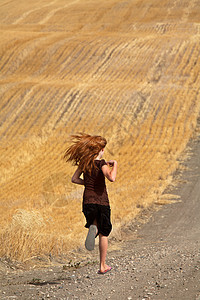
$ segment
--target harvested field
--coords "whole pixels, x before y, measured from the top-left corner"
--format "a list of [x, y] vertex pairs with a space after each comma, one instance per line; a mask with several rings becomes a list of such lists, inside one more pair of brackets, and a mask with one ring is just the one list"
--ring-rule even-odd
[[104, 159], [117, 159], [119, 167], [117, 181], [113, 184], [108, 183], [114, 229], [112, 235], [118, 237], [121, 225], [129, 223], [144, 208], [148, 207], [153, 203], [165, 203], [169, 201], [162, 195], [166, 187], [172, 183], [172, 174], [179, 166], [180, 157], [190, 138], [194, 136], [200, 109], [199, 87], [200, 83], [200, 28], [199, 17], [200, 9], [198, 1], [174, 1], [170, 0], [158, 1], [110, 1], [44, 1], [8, 1], [2, 0], [0, 6], [0, 30], [1, 34], [0, 57], [0, 82], [1, 86], [0, 97], [0, 139], [1, 184], [0, 195], [1, 237], [0, 255], [25, 262], [33, 257], [64, 254], [70, 250], [82, 246], [86, 232], [81, 211], [82, 192], [84, 188], [71, 185], [70, 178], [75, 168], [63, 162], [63, 153], [68, 144], [69, 135], [81, 131], [105, 136], [109, 140]]

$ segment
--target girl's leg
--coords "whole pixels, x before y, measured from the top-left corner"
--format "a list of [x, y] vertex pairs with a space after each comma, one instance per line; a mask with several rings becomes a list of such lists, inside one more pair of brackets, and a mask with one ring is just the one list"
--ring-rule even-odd
[[106, 266], [106, 259], [108, 244], [108, 240], [107, 236], [103, 236], [102, 234], [99, 234], [99, 243], [100, 259], [100, 272], [104, 272], [106, 270], [110, 268], [107, 264]]

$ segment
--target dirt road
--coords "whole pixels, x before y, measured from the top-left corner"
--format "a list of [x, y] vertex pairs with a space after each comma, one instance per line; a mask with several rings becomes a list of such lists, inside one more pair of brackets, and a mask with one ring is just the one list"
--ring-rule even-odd
[[[14, 270], [5, 276], [2, 271], [1, 276], [0, 299], [90, 299], [94, 300], [99, 299], [112, 299], [117, 300], [130, 299], [152, 299], [167, 300], [172, 299], [177, 300], [181, 299], [189, 300], [200, 299], [200, 219], [199, 215], [200, 211], [200, 137], [195, 141], [191, 142], [192, 152], [191, 158], [184, 163], [188, 168], [181, 177], [183, 183], [170, 193], [180, 195], [180, 202], [164, 206], [158, 211], [153, 214], [149, 222], [142, 226], [137, 231], [137, 238], [135, 238], [137, 224], [133, 224], [132, 231], [133, 237], [128, 240], [121, 243], [119, 249], [110, 251], [108, 255], [108, 262], [112, 267], [112, 271], [104, 275], [97, 275], [98, 264], [94, 263], [77, 269], [70, 269], [59, 266], [41, 270], [19, 271]], [[90, 257], [97, 258], [98, 253], [97, 248]]]

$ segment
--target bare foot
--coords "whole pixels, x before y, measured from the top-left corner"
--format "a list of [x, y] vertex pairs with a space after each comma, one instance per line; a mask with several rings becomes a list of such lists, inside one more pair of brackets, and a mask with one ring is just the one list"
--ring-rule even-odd
[[99, 273], [103, 274], [111, 270], [111, 267], [105, 264], [104, 266], [100, 266], [102, 267], [100, 268]]

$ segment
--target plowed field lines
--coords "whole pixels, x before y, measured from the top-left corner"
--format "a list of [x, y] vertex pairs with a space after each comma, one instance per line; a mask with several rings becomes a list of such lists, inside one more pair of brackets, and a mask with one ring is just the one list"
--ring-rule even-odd
[[[5, 129], [2, 133], [2, 137], [5, 137], [10, 127], [18, 118], [17, 112], [18, 113], [20, 113], [21, 108], [20, 108], [18, 103], [16, 102], [14, 106], [10, 109], [8, 108], [6, 112], [3, 113], [6, 115], [5, 123], [4, 127]], [[18, 96], [16, 92], [15, 96], [17, 98], [19, 102], [20, 101], [25, 97], [26, 93], [26, 91], [23, 91], [22, 95], [21, 92], [18, 98], [16, 96]], [[12, 136], [11, 132], [9, 132], [9, 137], [10, 135]], [[12, 96], [10, 99], [12, 100]], [[7, 118], [8, 117], [10, 118]]]
[[63, 93], [60, 97], [61, 100], [62, 98], [62, 101], [59, 100], [59, 104], [57, 104], [56, 111], [55, 110], [56, 119], [54, 116], [54, 125], [53, 129], [55, 129], [61, 125], [59, 125], [60, 121], [63, 121], [64, 117], [64, 115], [70, 110], [73, 103], [74, 97], [71, 97], [71, 99], [67, 100], [69, 96], [70, 90], [66, 91], [63, 91]]
[[[98, 116], [100, 125], [101, 123], [101, 121], [100, 121], [103, 117], [103, 115], [105, 115], [107, 120], [108, 116], [115, 121], [112, 123], [118, 122], [119, 124], [119, 120], [123, 114], [123, 113], [121, 109], [125, 109], [123, 110], [125, 111], [128, 104], [126, 99], [123, 94], [124, 94], [123, 89], [121, 92], [117, 90], [114, 94], [109, 94], [104, 98], [99, 95], [99, 98], [104, 100], [105, 101], [101, 103], [101, 107], [97, 110], [95, 111], [99, 112]], [[122, 101], [116, 101], [117, 97], [119, 99], [123, 99], [123, 103]], [[106, 130], [105, 133], [106, 135]]]
[[[155, 134], [155, 138], [153, 138], [154, 143], [153, 141], [152, 143], [150, 139], [144, 146], [144, 148], [148, 149], [143, 155], [144, 159], [138, 168], [138, 170], [142, 169], [145, 174], [147, 172], [150, 167], [151, 170], [154, 166], [155, 168], [155, 161], [159, 167], [161, 164], [165, 164], [166, 162], [164, 159], [167, 155], [164, 155], [163, 154], [162, 149], [164, 144], [163, 144], [169, 137], [169, 132], [168, 128], [164, 127], [163, 128], [162, 130], [163, 132], [161, 137], [159, 141], [156, 132]], [[157, 161], [157, 158], [162, 156], [163, 155], [163, 158], [162, 160]], [[159, 149], [157, 153], [156, 154], [154, 150], [155, 148]], [[157, 140], [157, 144], [156, 142]]]
[[41, 24], [46, 24], [44, 23], [48, 22], [48, 20], [52, 18], [57, 12], [62, 11], [66, 8], [75, 4], [78, 2], [80, 2], [80, 0], [73, 0], [75, 1], [70, 1], [72, 2], [68, 3], [61, 8], [58, 8], [51, 10], [45, 18], [38, 23]]
[[[31, 133], [30, 134], [35, 131], [35, 128], [34, 127], [38, 128], [38, 126], [41, 128], [48, 122], [49, 127], [51, 127], [51, 122], [49, 121], [50, 117], [53, 113], [55, 109], [54, 105], [51, 101], [54, 96], [56, 96], [57, 92], [50, 96], [52, 97], [48, 97], [45, 99], [44, 100], [45, 96], [41, 96], [40, 100], [41, 102], [41, 104], [40, 105], [36, 104], [31, 113], [29, 117], [29, 122], [30, 123], [26, 124], [27, 131], [25, 131], [25, 136], [27, 133]], [[41, 119], [38, 115], [42, 116], [44, 113], [44, 117], [42, 121]], [[49, 103], [48, 108], [47, 107], [47, 103]]]
[[80, 45], [76, 45], [76, 47], [71, 50], [69, 54], [68, 51], [69, 53], [69, 46], [68, 46], [64, 49], [63, 50], [59, 57], [59, 59], [57, 59], [57, 65], [55, 71], [57, 70], [57, 72], [56, 72], [60, 77], [61, 79], [65, 78], [62, 76], [63, 71], [67, 69], [69, 69], [69, 67], [73, 62], [73, 61], [77, 59], [79, 55], [83, 52], [86, 45], [82, 46], [84, 45], [78, 46]]
[[[0, 6], [0, 28], [2, 35], [0, 50], [1, 89], [0, 93], [1, 143], [0, 151], [1, 159], [1, 179], [0, 199], [4, 204], [8, 202], [8, 209], [2, 219], [8, 225], [17, 207], [28, 210], [37, 209], [43, 214], [51, 215], [58, 240], [62, 239], [63, 244], [69, 244], [70, 238], [64, 231], [60, 237], [62, 223], [57, 229], [58, 218], [66, 221], [79, 219], [78, 208], [81, 201], [82, 188], [71, 185], [70, 177], [75, 168], [63, 162], [62, 157], [70, 135], [81, 131], [105, 136], [108, 141], [104, 159], [117, 159], [119, 163], [118, 177], [115, 184], [108, 184], [112, 207], [114, 228], [120, 222], [127, 222], [136, 215], [142, 206], [147, 207], [152, 201], [158, 201], [161, 194], [171, 179], [171, 174], [178, 166], [177, 160], [194, 132], [200, 110], [199, 91], [200, 77], [199, 73], [200, 27], [192, 19], [197, 20], [198, 3], [194, 0], [190, 3], [170, 0], [157, 1], [152, 4], [148, 1], [131, 1], [121, 2], [117, 0], [98, 2], [94, 0], [88, 1], [28, 1], [3, 1]], [[80, 233], [80, 221], [67, 230], [76, 237], [76, 229]], [[50, 226], [46, 232], [47, 245], [50, 240]], [[67, 210], [54, 210], [58, 206], [63, 207]], [[73, 215], [65, 214], [68, 210], [73, 211]], [[49, 253], [48, 245], [43, 253]], [[80, 244], [80, 239], [73, 243]]]
[[[95, 71], [94, 73], [93, 69], [96, 68], [98, 68], [98, 63], [102, 61], [103, 57], [105, 57], [105, 54], [103, 54], [107, 51], [105, 50], [103, 51], [105, 52], [98, 56], [95, 54], [99, 51], [98, 50], [97, 48], [96, 51], [92, 54], [91, 59], [90, 59], [86, 62], [85, 66], [82, 66], [79, 70], [79, 71], [85, 67], [83, 71], [82, 72], [82, 76], [83, 76], [87, 79], [89, 80], [91, 77], [94, 77], [94, 74], [97, 72]], [[87, 69], [86, 67], [87, 65]], [[99, 48], [99, 45], [98, 46]]]
[[[87, 50], [84, 54], [82, 58], [80, 56], [80, 62], [79, 64], [75, 64], [74, 66], [72, 65], [70, 70], [69, 69], [68, 72], [70, 71], [71, 74], [72, 71], [73, 76], [77, 76], [80, 77], [80, 73], [82, 77], [81, 71], [83, 70], [88, 72], [89, 66], [88, 64], [90, 59], [87, 61], [87, 57], [93, 55], [93, 49], [89, 49], [91, 50]], [[86, 61], [84, 64], [83, 62], [85, 59]], [[73, 73], [72, 69], [73, 67], [74, 71]], [[82, 59], [83, 57], [83, 60]]]
[[[37, 13], [39, 9], [40, 10], [41, 8], [48, 7], [56, 3], [57, 1], [58, 0], [53, 0], [55, 1], [52, 1], [49, 3], [45, 5], [41, 6], [41, 3], [38, 3], [35, 9], [32, 9], [28, 11], [21, 15], [21, 17], [14, 21], [13, 24], [17, 24], [21, 22], [22, 21], [32, 13], [37, 11]], [[40, 8], [38, 9], [38, 4], [40, 4]]]
[[[100, 55], [100, 59], [99, 60], [97, 56], [95, 56], [95, 50], [93, 46], [91, 44], [92, 48], [88, 51], [88, 49], [81, 58], [80, 56], [80, 58], [82, 62], [82, 58], [87, 61], [84, 64], [83, 63], [79, 64], [80, 68], [77, 68], [77, 63], [75, 66], [74, 64], [74, 69], [77, 69], [77, 71], [75, 71], [73, 75], [78, 75], [78, 73], [82, 70], [85, 72], [81, 75], [84, 75], [86, 72], [87, 70], [87, 74], [91, 74], [89, 72], [89, 70], [94, 68], [99, 68], [98, 65], [98, 60], [101, 63], [102, 60]], [[109, 46], [106, 47], [108, 48], [104, 48], [104, 55], [103, 53], [102, 58], [105, 57], [105, 54], [109, 48]], [[92, 62], [91, 58], [93, 58], [94, 56], [97, 60], [96, 62]], [[87, 60], [88, 55], [88, 53], [90, 58]], [[88, 44], [87, 47], [89, 46]], [[84, 67], [84, 71], [83, 69]], [[72, 71], [71, 69], [70, 71]]]
[[189, 78], [192, 71], [195, 66], [196, 66], [198, 57], [199, 49], [199, 47], [200, 45], [195, 45], [197, 46], [193, 46], [190, 56], [189, 55], [188, 59], [187, 63], [189, 64], [186, 65], [184, 70], [183, 71], [183, 76], [188, 76], [188, 78]]
[[[74, 72], [76, 68], [76, 67], [80, 65], [82, 61], [82, 59], [85, 59], [90, 52], [91, 54], [91, 50], [88, 50], [85, 55], [84, 52], [85, 48], [89, 45], [85, 45], [78, 54], [78, 56], [76, 56], [76, 53], [74, 59], [71, 60], [71, 63], [70, 61], [63, 67], [62, 68], [59, 73], [61, 74], [60, 76], [62, 80], [68, 78], [68, 79], [72, 79], [74, 76]], [[82, 54], [83, 51], [83, 56]], [[68, 59], [67, 60], [68, 62]]]
[[105, 70], [105, 69], [110, 62], [111, 59], [112, 61], [112, 56], [115, 52], [117, 48], [118, 49], [123, 43], [120, 44], [115, 47], [112, 46], [109, 52], [106, 48], [106, 56], [103, 61], [103, 63], [102, 61], [99, 67], [98, 65], [98, 67], [93, 74], [93, 76], [97, 75], [100, 71], [100, 69], [102, 74], [102, 69]]
[[[141, 165], [140, 160], [142, 155], [142, 160], [145, 164], [146, 155], [149, 159], [150, 162], [151, 158], [149, 155], [149, 152], [145, 151], [147, 146], [147, 149], [154, 149], [154, 147], [158, 149], [160, 149], [160, 144], [161, 146], [163, 142], [160, 138], [164, 125], [165, 120], [162, 119], [163, 114], [168, 108], [168, 104], [161, 109], [159, 106], [155, 109], [157, 110], [159, 108], [160, 111], [158, 115], [156, 121], [151, 118], [145, 122], [143, 123], [144, 132], [142, 132], [142, 127], [141, 130], [141, 134], [138, 138], [139, 141], [143, 136], [144, 136], [143, 142], [142, 145], [140, 140], [139, 142], [141, 146], [140, 150], [136, 156], [134, 156], [134, 161], [135, 163], [139, 162]], [[148, 133], [145, 129], [146, 127], [151, 129], [151, 130], [148, 135]], [[149, 122], [150, 120], [151, 124], [149, 126]], [[161, 124], [160, 126], [160, 119], [161, 121], [162, 126]], [[156, 130], [159, 128], [159, 131]], [[144, 152], [143, 154], [141, 153]]]
[[187, 52], [187, 48], [188, 44], [187, 45], [185, 41], [183, 41], [179, 49], [177, 47], [177, 56], [175, 58], [175, 66], [173, 67], [177, 68], [177, 75], [180, 74], [180, 71], [178, 70], [182, 69], [182, 65], [181, 67], [182, 63], [186, 60], [184, 59], [187, 59], [186, 52]]
[[[195, 46], [192, 45], [187, 45], [186, 50], [184, 53], [184, 57], [183, 55], [182, 60], [180, 66], [180, 76], [185, 76], [184, 72], [185, 74], [184, 70], [188, 68], [188, 64], [190, 60], [191, 55], [193, 51], [193, 47]], [[189, 48], [192, 47], [192, 50]]]
[[[44, 40], [44, 37], [40, 37], [37, 33], [34, 37], [29, 38], [31, 37], [23, 38], [25, 37], [20, 37], [19, 42], [15, 41], [15, 44], [13, 44], [9, 43], [9, 50], [5, 49], [6, 50], [4, 60], [2, 60], [2, 61], [3, 66], [1, 66], [1, 70], [2, 72], [4, 67], [5, 67], [4, 74], [9, 74], [9, 70], [13, 75], [13, 72], [19, 68], [20, 64], [22, 64], [24, 59], [31, 54], [29, 53], [34, 50], [36, 46]], [[12, 32], [11, 37], [13, 34]], [[9, 68], [9, 69], [6, 68], [10, 67]]]
[[81, 54], [84, 50], [86, 46], [83, 46], [80, 50], [77, 48], [73, 49], [73, 50], [65, 59], [60, 65], [58, 72], [58, 74], [62, 80], [66, 78], [72, 69], [74, 69], [74, 68], [73, 64], [76, 59], [80, 56], [80, 61], [81, 59]]
[[[63, 35], [63, 41], [56, 50], [55, 54], [54, 54], [56, 58], [55, 66], [59, 65], [59, 68], [66, 62], [67, 58], [71, 57], [74, 52], [74, 51], [78, 51], [79, 47], [79, 43], [75, 48], [71, 49], [71, 45], [73, 40], [74, 42], [74, 38], [72, 37], [66, 37], [65, 39]], [[81, 42], [80, 45], [82, 44]], [[80, 49], [79, 51], [81, 51]]]
[[[48, 162], [49, 156], [49, 154], [47, 159], [44, 154], [41, 162], [40, 157], [42, 155], [38, 153], [39, 157], [35, 157], [35, 163], [30, 165], [31, 164], [27, 163], [21, 166], [18, 166], [18, 171], [13, 172], [12, 175], [13, 178], [3, 186], [2, 192], [4, 192], [3, 189], [8, 189], [8, 195], [7, 193], [8, 198], [13, 196], [12, 195], [14, 191], [15, 196], [22, 194], [25, 199], [27, 196], [31, 196], [32, 193], [40, 190], [41, 188], [41, 177], [43, 182], [47, 175], [45, 170], [45, 166]], [[52, 167], [52, 171], [55, 167], [56, 170], [56, 161], [51, 160]], [[57, 147], [55, 143], [54, 146], [50, 146], [53, 147], [48, 149], [50, 153], [52, 149]], [[33, 183], [32, 187], [27, 188], [28, 184], [29, 185], [29, 181]], [[45, 151], [45, 144], [43, 147]], [[23, 178], [21, 175], [19, 174], [23, 174]]]
[[[6, 115], [12, 110], [10, 109], [15, 109], [17, 105], [17, 101], [14, 96], [16, 96], [16, 93], [20, 91], [14, 87], [14, 88], [11, 87], [10, 91], [8, 88], [2, 95], [2, 100], [0, 106], [1, 104], [0, 111], [0, 116], [2, 121], [5, 121], [6, 119]], [[15, 89], [12, 95], [10, 95], [13, 89]], [[9, 93], [9, 97], [8, 95]]]
[[[12, 65], [13, 66], [6, 70], [3, 70], [4, 76], [7, 76], [11, 74], [15, 73], [15, 75], [19, 74], [21, 70], [25, 70], [25, 66], [27, 69], [27, 65], [24, 64], [24, 60], [25, 60], [28, 54], [29, 56], [31, 51], [32, 52], [35, 50], [36, 46], [37, 45], [31, 45], [29, 41], [27, 44], [28, 45], [23, 45], [23, 48], [22, 46], [20, 50], [19, 47], [16, 51], [20, 53], [20, 55], [16, 57], [16, 58], [12, 64]], [[5, 69], [6, 69], [8, 62], [8, 60], [5, 65]], [[13, 60], [11, 56], [9, 59], [9, 61], [11, 61]], [[33, 42], [34, 44], [34, 41]]]
[[[70, 114], [69, 112], [64, 119], [64, 125], [70, 124], [70, 127], [73, 128], [74, 122], [79, 114], [82, 108], [81, 107], [84, 103], [84, 107], [87, 100], [89, 101], [91, 96], [86, 94], [85, 93], [84, 91], [81, 93], [74, 91], [74, 92], [73, 96], [74, 100], [72, 103], [73, 105], [70, 110]], [[86, 101], [86, 97], [87, 95], [87, 99]]]
[[[24, 114], [23, 105], [19, 107], [19, 103], [18, 106], [18, 110], [15, 110], [13, 114], [12, 113], [12, 118], [9, 118], [9, 122], [10, 121], [5, 132], [3, 132], [3, 134], [4, 136], [8, 134], [8, 136], [12, 138], [14, 135], [13, 131], [15, 131], [16, 126], [17, 125], [13, 126], [15, 122], [19, 119], [21, 113], [23, 113], [25, 118], [22, 118], [24, 119], [20, 121], [26, 122], [27, 118], [28, 120], [29, 114], [30, 112], [25, 111], [25, 113]], [[39, 95], [39, 90], [37, 94], [37, 92], [35, 92], [33, 97], [29, 97], [29, 100], [26, 101], [31, 101], [31, 105], [29, 105], [29, 109], [32, 109], [35, 103], [34, 100], [37, 95], [38, 93]], [[25, 95], [25, 93], [19, 96], [18, 101], [22, 102], [21, 101]], [[10, 129], [9, 133], [7, 133], [9, 129]], [[23, 128], [25, 128], [24, 126]]]
[[[119, 91], [109, 90], [104, 91], [99, 89], [99, 87], [92, 90], [93, 94], [92, 96], [95, 102], [99, 103], [99, 107], [97, 111], [96, 112], [95, 119], [98, 118], [98, 122], [94, 122], [97, 124], [102, 124], [99, 126], [102, 126], [102, 130], [103, 130], [105, 125], [106, 127], [110, 121], [111, 116], [113, 116], [116, 108], [116, 102], [111, 100], [116, 98], [119, 97], [118, 92]], [[100, 121], [102, 118], [102, 122]], [[101, 99], [101, 101], [98, 100]], [[101, 125], [104, 124], [104, 126]]]
[[[62, 112], [59, 117], [55, 124], [55, 128], [58, 127], [62, 126], [64, 125], [65, 127], [70, 120], [70, 116], [71, 118], [73, 116], [73, 112], [76, 108], [75, 101], [78, 106], [77, 98], [76, 100], [77, 95], [79, 97], [82, 95], [78, 93], [80, 92], [74, 92], [74, 93], [70, 91], [66, 94], [69, 95], [65, 98], [65, 102], [67, 105], [60, 111]], [[70, 92], [70, 96], [69, 94]]]
[[[24, 64], [18, 68], [17, 73], [27, 73], [27, 71], [31, 72], [30, 66], [33, 62], [33, 64], [35, 68], [34, 62], [33, 60], [37, 61], [37, 57], [40, 56], [40, 60], [41, 64], [40, 67], [32, 71], [34, 77], [37, 76], [45, 71], [48, 66], [49, 62], [50, 61], [52, 56], [56, 55], [56, 51], [58, 51], [58, 48], [64, 43], [66, 43], [66, 39], [61, 39], [61, 37], [58, 41], [53, 38], [52, 39], [52, 43], [56, 42], [55, 43], [54, 47], [45, 45], [42, 47], [46, 49], [45, 50], [41, 50], [41, 45], [35, 49], [36, 55], [33, 53], [29, 56], [28, 60], [24, 62]], [[43, 55], [42, 53], [43, 51]]]

